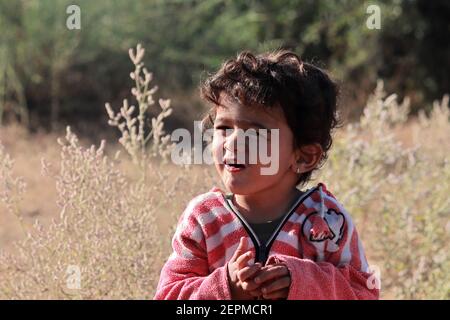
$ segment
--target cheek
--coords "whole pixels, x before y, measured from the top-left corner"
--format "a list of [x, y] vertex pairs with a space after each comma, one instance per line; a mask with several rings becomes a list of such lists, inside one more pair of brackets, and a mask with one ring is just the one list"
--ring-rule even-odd
[[270, 157], [273, 159], [278, 161], [278, 166], [282, 170], [289, 167], [292, 161], [294, 155], [294, 151], [292, 145], [293, 141], [292, 140], [292, 135], [291, 135], [284, 131], [279, 133], [279, 137], [272, 137], [269, 144], [270, 146]]
[[280, 160], [293, 152], [293, 151], [292, 147], [288, 147], [292, 144], [292, 141], [289, 136], [282, 135], [278, 136], [274, 135], [269, 138], [265, 139], [267, 147], [267, 154], [272, 157], [279, 156]]
[[222, 135], [215, 133], [213, 136], [213, 138], [211, 146], [212, 151], [215, 162], [216, 164], [218, 161], [223, 159], [223, 150], [224, 138]]
[[293, 155], [293, 150], [291, 146], [290, 148], [290, 145], [285, 144], [281, 146], [279, 154], [280, 154], [280, 167], [282, 167], [286, 168], [290, 166]]

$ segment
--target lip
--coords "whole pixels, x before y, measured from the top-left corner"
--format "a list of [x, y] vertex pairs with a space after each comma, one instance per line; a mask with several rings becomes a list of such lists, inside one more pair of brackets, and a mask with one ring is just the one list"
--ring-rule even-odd
[[237, 164], [237, 160], [235, 159], [224, 159], [223, 163], [226, 170], [232, 173], [235, 173], [243, 171], [247, 166], [243, 164], [241, 164], [238, 166], [234, 165]]
[[226, 164], [224, 165], [226, 166], [224, 166], [226, 170], [232, 173], [235, 173], [240, 172], [246, 169], [245, 165], [244, 167], [236, 167]]

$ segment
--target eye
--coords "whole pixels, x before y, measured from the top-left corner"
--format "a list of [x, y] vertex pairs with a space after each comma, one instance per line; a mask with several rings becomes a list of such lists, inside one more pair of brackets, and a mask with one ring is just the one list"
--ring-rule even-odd
[[270, 139], [270, 133], [271, 133], [270, 129], [262, 129], [258, 128], [257, 130], [256, 128], [256, 136], [266, 139]]

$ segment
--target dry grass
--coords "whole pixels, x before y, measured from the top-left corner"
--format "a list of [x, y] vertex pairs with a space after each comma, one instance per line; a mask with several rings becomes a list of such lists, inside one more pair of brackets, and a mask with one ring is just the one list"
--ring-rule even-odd
[[[69, 299], [152, 298], [160, 269], [170, 251], [170, 240], [177, 218], [191, 198], [219, 183], [212, 167], [193, 166], [179, 167], [165, 161], [171, 148], [163, 129], [164, 118], [170, 114], [168, 101], [160, 100], [160, 116], [155, 117], [152, 124], [156, 130], [146, 134], [141, 125], [149, 107], [154, 107], [148, 74], [140, 63], [138, 50], [131, 55], [136, 67], [132, 77], [136, 82], [132, 94], [139, 103], [131, 113], [126, 101], [118, 116], [109, 108], [110, 124], [118, 127], [122, 133], [121, 144], [102, 144], [96, 147], [86, 147], [71, 131], [57, 144], [55, 135], [29, 135], [18, 126], [0, 128], [0, 201], [0, 250], [0, 298]], [[449, 260], [450, 226], [450, 201], [448, 195], [450, 188], [450, 131], [448, 97], [436, 105], [432, 114], [407, 121], [408, 103], [398, 104], [395, 96], [386, 97], [381, 83], [367, 105], [361, 122], [345, 127], [338, 133], [329, 159], [316, 178], [324, 181], [354, 216], [370, 261], [381, 269], [383, 298], [450, 298]], [[71, 286], [73, 266], [78, 267], [81, 275], [79, 290]], [[115, 153], [120, 149], [126, 151], [119, 155]]]

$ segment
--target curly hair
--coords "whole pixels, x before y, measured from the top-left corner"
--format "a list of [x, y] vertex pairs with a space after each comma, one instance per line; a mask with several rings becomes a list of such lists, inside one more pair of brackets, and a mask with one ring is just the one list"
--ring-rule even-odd
[[[204, 128], [212, 127], [216, 112], [216, 107], [221, 105], [220, 98], [222, 93], [235, 100], [244, 107], [261, 107], [270, 108], [278, 106], [282, 109], [288, 125], [293, 132], [295, 149], [307, 145], [317, 143], [323, 148], [322, 164], [327, 157], [327, 153], [332, 144], [332, 130], [340, 124], [337, 115], [337, 101], [338, 89], [337, 85], [324, 70], [305, 62], [294, 52], [286, 50], [277, 51], [255, 55], [248, 51], [241, 52], [236, 59], [227, 60], [215, 74], [211, 75], [203, 81], [200, 87], [200, 94], [203, 99], [212, 104], [211, 108], [203, 119]], [[312, 171], [300, 175], [298, 184], [303, 184], [310, 179]]]

